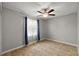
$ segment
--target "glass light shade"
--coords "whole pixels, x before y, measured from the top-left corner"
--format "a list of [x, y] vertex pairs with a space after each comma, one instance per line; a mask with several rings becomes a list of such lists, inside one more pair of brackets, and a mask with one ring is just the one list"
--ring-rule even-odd
[[49, 15], [46, 13], [42, 15], [44, 16], [42, 17], [47, 17]]

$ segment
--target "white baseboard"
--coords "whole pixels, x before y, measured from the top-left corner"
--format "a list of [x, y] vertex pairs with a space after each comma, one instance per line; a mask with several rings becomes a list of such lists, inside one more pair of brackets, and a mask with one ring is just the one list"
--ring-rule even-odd
[[13, 51], [20, 48], [24, 47], [26, 45], [21, 45], [21, 46], [11, 49], [10, 49], [6, 51], [1, 52], [0, 55], [2, 55], [9, 52]]
[[[54, 41], [61, 43], [62, 43], [73, 46], [78, 47], [76, 44], [74, 44], [66, 42], [55, 40], [44, 38], [43, 39]], [[13, 51], [20, 48], [24, 47], [26, 45], [24, 45], [11, 49], [8, 50], [0, 53], [0, 55], [2, 55], [9, 52]], [[36, 42], [35, 40], [34, 42], [32, 42], [31, 44], [27, 44], [30, 45]], [[79, 52], [79, 51], [78, 50], [78, 52]]]
[[30, 42], [27, 46], [31, 45], [37, 42], [38, 41], [32, 41], [34, 42]]
[[[34, 42], [30, 42], [28, 45], [28, 46], [37, 42], [39, 41], [32, 41]], [[43, 39], [39, 40], [41, 41], [45, 39], [44, 37]]]
[[[27, 45], [21, 45], [21, 46], [14, 48], [10, 49], [6, 51], [1, 52], [0, 55], [2, 55], [6, 53], [10, 52], [23, 47]], [[37, 42], [38, 41], [34, 41], [30, 43], [26, 46], [28, 46], [32, 44]]]
[[[21, 45], [21, 46], [14, 48], [1, 52], [0, 55], [2, 55], [9, 52], [13, 51], [20, 48], [24, 47], [26, 45]], [[30, 43], [26, 46], [28, 46], [32, 44], [37, 42], [38, 41], [34, 41]]]
[[48, 40], [54, 41], [57, 42], [62, 43], [73, 46], [78, 47], [78, 45], [70, 43], [57, 40], [47, 39]]

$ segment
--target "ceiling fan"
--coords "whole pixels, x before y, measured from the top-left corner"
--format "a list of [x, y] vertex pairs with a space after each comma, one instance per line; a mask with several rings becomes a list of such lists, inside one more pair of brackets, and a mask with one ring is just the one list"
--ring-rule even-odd
[[51, 13], [55, 10], [53, 9], [48, 10], [48, 8], [44, 8], [39, 11], [36, 11], [42, 15], [39, 15], [45, 17], [50, 16], [54, 16], [56, 15]]

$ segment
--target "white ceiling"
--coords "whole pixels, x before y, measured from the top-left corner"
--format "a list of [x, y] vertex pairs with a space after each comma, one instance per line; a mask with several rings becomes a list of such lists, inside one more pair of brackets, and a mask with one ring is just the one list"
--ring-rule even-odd
[[[47, 17], [47, 18], [51, 18], [60, 16], [67, 15], [71, 13], [73, 13], [77, 11], [78, 3], [79, 2], [5, 2], [4, 4], [3, 2], [3, 7], [5, 7], [16, 11], [24, 13], [24, 14], [33, 18], [35, 18], [40, 14], [36, 11], [41, 10], [41, 8], [45, 8], [49, 6], [49, 7], [54, 9], [55, 11], [53, 12], [57, 15], [52, 17], [51, 15], [51, 17]], [[42, 18], [44, 18], [43, 16]]]

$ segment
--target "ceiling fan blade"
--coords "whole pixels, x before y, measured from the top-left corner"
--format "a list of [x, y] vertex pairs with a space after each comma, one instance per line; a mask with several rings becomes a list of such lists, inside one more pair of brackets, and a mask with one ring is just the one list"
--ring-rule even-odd
[[48, 14], [51, 16], [55, 16], [55, 14]]
[[51, 9], [51, 10], [47, 12], [50, 13], [54, 11], [54, 9]]
[[40, 11], [36, 11], [38, 12], [44, 14]]

